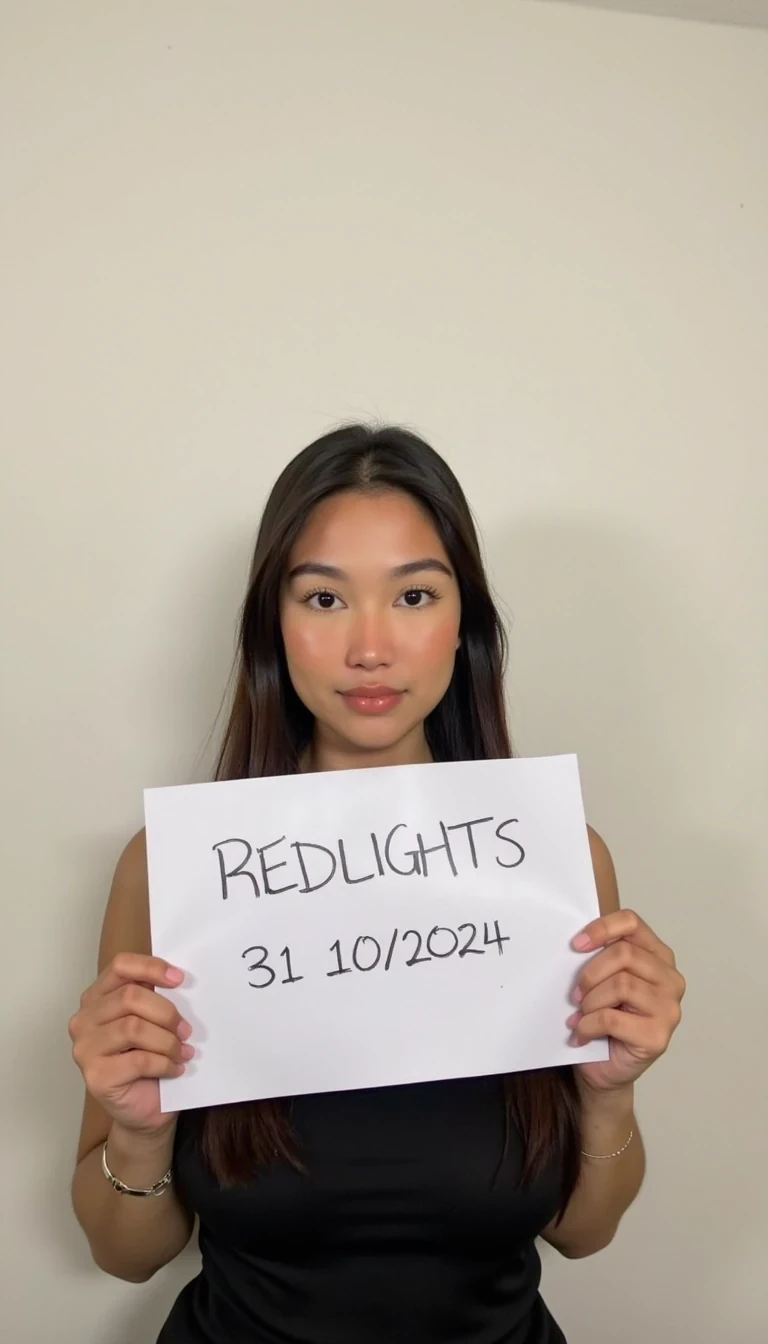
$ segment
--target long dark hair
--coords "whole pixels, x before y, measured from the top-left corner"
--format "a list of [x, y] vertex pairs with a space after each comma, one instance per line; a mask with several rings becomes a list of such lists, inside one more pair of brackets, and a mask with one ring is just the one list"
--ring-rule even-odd
[[[510, 757], [512, 753], [504, 705], [505, 632], [488, 587], [472, 514], [461, 487], [448, 465], [428, 443], [406, 428], [349, 423], [333, 430], [304, 448], [284, 469], [271, 491], [261, 520], [241, 616], [231, 707], [215, 769], [218, 781], [295, 773], [312, 734], [313, 719], [294, 691], [288, 674], [279, 620], [279, 601], [288, 555], [313, 508], [324, 498], [342, 491], [402, 490], [414, 498], [430, 514], [457, 576], [461, 601], [460, 644], [449, 689], [425, 722], [426, 739], [436, 762]], [[516, 1127], [524, 1144], [523, 1182], [531, 1182], [552, 1159], [559, 1160], [563, 1174], [561, 1209], [573, 1191], [579, 1171], [579, 1112], [572, 1068], [516, 1073], [505, 1077], [507, 1128]], [[255, 1169], [279, 1156], [301, 1170], [286, 1101], [277, 1099], [207, 1108], [202, 1117], [202, 1151], [212, 1173], [225, 1186], [252, 1179]]]

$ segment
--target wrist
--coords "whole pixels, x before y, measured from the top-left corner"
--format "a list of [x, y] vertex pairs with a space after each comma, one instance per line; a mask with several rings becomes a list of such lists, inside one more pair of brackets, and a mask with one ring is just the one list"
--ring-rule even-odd
[[113, 1122], [107, 1138], [106, 1154], [109, 1166], [114, 1175], [127, 1184], [146, 1188], [162, 1177], [172, 1164], [176, 1121], [175, 1117], [162, 1130], [150, 1131], [139, 1131], [124, 1127], [118, 1122]]
[[578, 1078], [578, 1090], [583, 1118], [592, 1118], [610, 1121], [620, 1122], [624, 1119], [631, 1119], [634, 1113], [634, 1084], [628, 1084], [612, 1089], [597, 1089]]
[[600, 1091], [588, 1088], [580, 1088], [581, 1104], [580, 1143], [582, 1159], [598, 1159], [589, 1166], [607, 1166], [610, 1159], [616, 1159], [629, 1148], [636, 1133], [637, 1125], [634, 1114], [633, 1101], [634, 1088], [630, 1085], [615, 1089]]
[[139, 1129], [124, 1125], [119, 1120], [113, 1120], [109, 1132], [109, 1143], [112, 1148], [113, 1141], [120, 1146], [147, 1153], [155, 1151], [164, 1151], [169, 1143], [173, 1143], [178, 1118], [174, 1113], [162, 1127], [150, 1129]]

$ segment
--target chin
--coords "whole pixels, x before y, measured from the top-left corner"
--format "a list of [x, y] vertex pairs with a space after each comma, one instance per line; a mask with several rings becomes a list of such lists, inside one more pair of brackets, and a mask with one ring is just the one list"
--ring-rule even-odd
[[333, 732], [339, 742], [348, 744], [352, 748], [359, 751], [384, 751], [395, 748], [414, 731], [418, 724], [397, 724], [391, 719], [384, 716], [360, 721], [355, 724], [333, 725]]
[[399, 731], [393, 729], [392, 725], [376, 722], [362, 725], [353, 731], [347, 727], [345, 732], [339, 731], [338, 736], [351, 745], [361, 749], [369, 748], [379, 750], [396, 746], [403, 738], [408, 736], [411, 730], [407, 729]]

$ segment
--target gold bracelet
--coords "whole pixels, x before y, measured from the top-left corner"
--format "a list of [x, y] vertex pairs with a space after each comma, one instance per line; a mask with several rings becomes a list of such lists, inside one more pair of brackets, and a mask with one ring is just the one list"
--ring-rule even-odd
[[146, 1197], [162, 1195], [172, 1181], [173, 1167], [169, 1168], [163, 1177], [148, 1188], [136, 1188], [127, 1185], [114, 1175], [109, 1168], [106, 1157], [108, 1140], [105, 1140], [102, 1150], [102, 1170], [105, 1177], [118, 1194], [125, 1194], [136, 1197]]
[[609, 1154], [600, 1155], [589, 1153], [581, 1149], [581, 1155], [592, 1160], [603, 1161], [611, 1160], [619, 1156], [628, 1148], [634, 1137], [634, 1127], [630, 1132], [628, 1139], [623, 1146], [614, 1152]]

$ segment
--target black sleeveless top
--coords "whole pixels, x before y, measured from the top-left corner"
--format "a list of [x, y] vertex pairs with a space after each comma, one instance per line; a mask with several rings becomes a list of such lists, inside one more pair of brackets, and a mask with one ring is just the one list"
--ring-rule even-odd
[[182, 1290], [156, 1344], [566, 1344], [539, 1295], [540, 1263], [534, 1239], [557, 1211], [560, 1170], [555, 1166], [527, 1189], [520, 1186], [520, 1145], [513, 1131], [503, 1163], [504, 1111], [501, 1080], [489, 1077], [297, 1097], [293, 1104], [293, 1121], [307, 1175], [280, 1163], [263, 1171], [247, 1186], [222, 1191], [203, 1166], [191, 1117], [180, 1116], [175, 1159], [178, 1195], [200, 1218], [201, 1273]]

